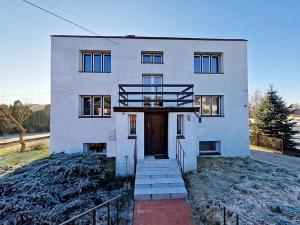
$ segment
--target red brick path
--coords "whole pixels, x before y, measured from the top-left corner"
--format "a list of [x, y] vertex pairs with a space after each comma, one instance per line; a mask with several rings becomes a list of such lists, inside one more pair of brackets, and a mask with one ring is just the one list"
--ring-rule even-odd
[[194, 225], [192, 215], [192, 211], [191, 209], [184, 199], [179, 199], [177, 200], [153, 200], [139, 201], [135, 201], [134, 216], [134, 225]]

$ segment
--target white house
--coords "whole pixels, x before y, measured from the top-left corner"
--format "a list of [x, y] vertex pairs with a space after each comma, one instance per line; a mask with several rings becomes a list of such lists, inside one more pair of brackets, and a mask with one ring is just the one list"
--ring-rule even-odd
[[52, 35], [51, 40], [51, 153], [63, 152], [70, 153], [89, 151], [97, 152], [108, 157], [116, 157], [116, 171], [118, 175], [132, 174], [134, 170], [134, 158], [143, 159], [148, 156], [157, 159], [165, 158], [174, 159], [184, 150], [185, 154], [184, 160], [184, 171], [196, 170], [198, 154], [217, 154], [230, 157], [245, 157], [249, 155], [248, 106], [247, 62], [247, 41], [243, 39], [220, 39], [165, 37], [115, 36], [98, 37], [94, 36]]

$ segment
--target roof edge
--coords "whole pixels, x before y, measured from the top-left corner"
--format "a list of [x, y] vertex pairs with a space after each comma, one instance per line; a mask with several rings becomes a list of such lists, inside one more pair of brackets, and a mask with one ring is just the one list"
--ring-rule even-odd
[[117, 39], [144, 39], [171, 40], [195, 40], [214, 41], [249, 41], [246, 39], [239, 39], [221, 38], [204, 38], [186, 37], [175, 37], [151, 36], [137, 36], [133, 35], [119, 36], [98, 36], [80, 35], [49, 35], [52, 37], [62, 37], [81, 38], [98, 38]]

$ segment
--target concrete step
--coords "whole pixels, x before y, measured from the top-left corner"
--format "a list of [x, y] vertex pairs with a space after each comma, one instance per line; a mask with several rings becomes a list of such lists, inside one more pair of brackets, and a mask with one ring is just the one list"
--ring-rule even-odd
[[164, 199], [171, 199], [186, 198], [187, 196], [187, 192], [185, 188], [183, 187], [164, 187], [160, 188], [136, 188], [134, 192], [134, 199], [137, 200]]
[[162, 162], [152, 161], [154, 162], [141, 163], [137, 163], [137, 168], [149, 168], [164, 167], [178, 167], [177, 162], [173, 161], [175, 162]]
[[142, 188], [161, 187], [184, 187], [184, 182], [182, 178], [181, 177], [175, 178], [156, 178], [150, 179], [152, 178], [142, 179], [136, 179], [135, 182], [135, 188]]
[[164, 171], [158, 170], [151, 171], [147, 170], [141, 170], [137, 169], [136, 172], [136, 179], [140, 179], [155, 178], [173, 178], [180, 177], [181, 175], [178, 168], [177, 168], [173, 170], [162, 170]]

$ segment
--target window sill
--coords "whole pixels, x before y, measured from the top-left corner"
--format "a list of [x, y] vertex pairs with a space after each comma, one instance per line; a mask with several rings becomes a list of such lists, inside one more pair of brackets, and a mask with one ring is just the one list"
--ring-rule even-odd
[[111, 118], [111, 116], [80, 116], [77, 118]]
[[128, 139], [137, 139], [137, 136], [135, 135], [132, 135], [128, 136]]
[[93, 71], [89, 72], [83, 71], [78, 71], [79, 73], [90, 74], [109, 74], [112, 72], [91, 72]]
[[218, 73], [202, 73], [194, 72], [194, 74], [199, 75], [223, 75], [225, 74], [220, 72]]
[[224, 117], [226, 116], [220, 115], [202, 115], [199, 117]]
[[159, 63], [153, 62], [141, 62], [141, 64], [164, 64], [164, 62]]
[[178, 135], [177, 134], [176, 139], [184, 139], [186, 138], [182, 135]]

